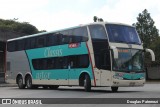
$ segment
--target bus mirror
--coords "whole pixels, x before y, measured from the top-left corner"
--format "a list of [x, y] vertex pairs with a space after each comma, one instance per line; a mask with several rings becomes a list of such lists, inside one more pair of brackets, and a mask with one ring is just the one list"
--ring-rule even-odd
[[118, 51], [116, 47], [114, 46], [109, 47], [113, 50], [113, 54], [115, 59], [118, 59]]
[[155, 61], [155, 56], [154, 52], [150, 49], [145, 49], [145, 51], [150, 53], [151, 55], [152, 61]]

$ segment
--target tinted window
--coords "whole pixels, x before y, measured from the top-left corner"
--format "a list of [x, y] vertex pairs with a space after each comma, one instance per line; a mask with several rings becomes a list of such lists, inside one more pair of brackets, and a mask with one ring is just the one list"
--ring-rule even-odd
[[16, 43], [17, 47], [17, 51], [25, 50], [24, 49], [25, 42], [22, 38], [22, 40], [18, 40]]
[[14, 41], [10, 41], [12, 42], [8, 42], [8, 51], [10, 52], [15, 51], [16, 47], [16, 43], [15, 45], [16, 42]]
[[87, 29], [86, 27], [82, 27], [74, 29], [74, 31], [73, 35], [76, 36], [83, 36], [87, 37], [88, 36]]
[[57, 58], [56, 59], [56, 67], [54, 68], [59, 69], [67, 69], [68, 68], [68, 64], [67, 57], [59, 57]]
[[106, 27], [108, 33], [109, 41], [112, 42], [128, 43], [135, 44], [141, 44], [141, 42], [138, 35], [137, 34], [137, 33], [134, 27], [127, 26], [121, 25], [107, 24]]
[[31, 49], [35, 48], [35, 46], [36, 42], [35, 37], [31, 37], [33, 38], [30, 38], [30, 47]]
[[76, 56], [70, 56], [69, 59], [70, 59], [69, 62], [71, 68], [87, 68], [89, 65], [89, 56], [87, 55], [80, 55]]
[[107, 37], [104, 27], [101, 25], [90, 25], [89, 27], [91, 36], [92, 38], [103, 39], [107, 39]]
[[71, 29], [63, 31], [62, 31], [58, 33], [55, 33], [44, 35], [34, 37], [26, 38], [22, 40], [16, 40], [8, 43], [8, 50], [13, 51], [17, 51], [18, 49], [18, 51], [26, 49], [25, 50], [31, 49], [44, 47], [49, 46], [53, 46], [66, 44], [73, 43], [82, 42], [86, 42], [88, 40], [88, 36], [87, 27], [80, 27], [78, 28]]
[[87, 68], [89, 65], [89, 59], [88, 55], [76, 55], [78, 56], [73, 56], [57, 57], [48, 58], [34, 59], [32, 60], [33, 68], [36, 70], [43, 70], [58, 69], [68, 69], [68, 66], [70, 66], [70, 68]]
[[62, 44], [67, 44], [72, 42], [72, 37], [74, 36], [68, 36], [62, 35], [62, 39], [60, 40], [62, 40]]
[[25, 41], [25, 47], [26, 51], [28, 49], [30, 49], [30, 38], [26, 38]]
[[47, 46], [46, 45], [46, 35], [38, 37], [37, 38], [37, 42], [36, 47], [38, 48]]
[[76, 67], [81, 68], [87, 68], [89, 65], [89, 59], [88, 55], [82, 55], [78, 57], [78, 66]]
[[53, 33], [54, 34], [51, 34], [47, 35], [48, 40], [47, 41], [47, 46], [52, 46], [59, 45], [59, 39], [60, 39], [58, 35]]

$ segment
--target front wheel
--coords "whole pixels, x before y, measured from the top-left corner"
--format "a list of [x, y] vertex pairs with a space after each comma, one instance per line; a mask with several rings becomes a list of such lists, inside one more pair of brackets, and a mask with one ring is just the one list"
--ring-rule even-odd
[[84, 88], [86, 92], [92, 91], [91, 90], [91, 81], [89, 75], [86, 74], [84, 80]]
[[32, 83], [32, 79], [29, 75], [26, 79], [26, 86], [28, 89], [32, 89], [33, 87]]
[[19, 76], [17, 82], [19, 89], [24, 89], [25, 87], [24, 83], [23, 85], [23, 80], [22, 76]]
[[111, 87], [112, 92], [117, 92], [118, 91], [118, 87]]

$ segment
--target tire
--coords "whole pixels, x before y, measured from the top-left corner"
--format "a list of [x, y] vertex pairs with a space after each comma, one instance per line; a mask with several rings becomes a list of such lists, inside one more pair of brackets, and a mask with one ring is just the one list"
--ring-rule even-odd
[[59, 86], [57, 85], [52, 85], [48, 87], [51, 89], [58, 89]]
[[33, 87], [32, 82], [32, 78], [29, 76], [27, 76], [26, 81], [26, 86], [28, 89], [32, 89]]
[[118, 87], [111, 87], [112, 92], [117, 92], [118, 91]]
[[24, 89], [25, 87], [24, 83], [23, 85], [23, 80], [22, 76], [19, 76], [17, 82], [19, 89]]
[[91, 91], [91, 82], [90, 78], [88, 74], [86, 74], [84, 80], [84, 90], [87, 92]]

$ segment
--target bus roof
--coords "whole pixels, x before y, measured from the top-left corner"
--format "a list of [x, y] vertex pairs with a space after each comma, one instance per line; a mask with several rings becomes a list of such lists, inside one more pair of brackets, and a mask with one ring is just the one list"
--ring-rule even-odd
[[[11, 39], [7, 40], [7, 42], [17, 40], [21, 40], [21, 39], [33, 37], [42, 35], [54, 33], [58, 33], [58, 32], [67, 30], [76, 28], [90, 25], [102, 24], [100, 25], [109, 24], [115, 24], [120, 25], [131, 26], [131, 25], [126, 24], [122, 23], [108, 22], [93, 22], [95, 23], [83, 24], [78, 26], [72, 27], [67, 28], [53, 31], [48, 32], [44, 32], [30, 35], [28, 35], [21, 37]], [[132, 26], [132, 27], [133, 27], [134, 26]]]

